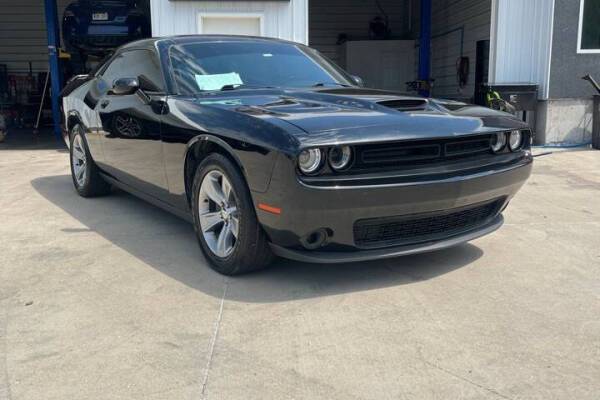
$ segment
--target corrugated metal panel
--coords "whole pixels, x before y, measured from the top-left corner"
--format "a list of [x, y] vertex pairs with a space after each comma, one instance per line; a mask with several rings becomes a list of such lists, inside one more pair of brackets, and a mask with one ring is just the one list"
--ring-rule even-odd
[[[471, 98], [474, 93], [476, 49], [476, 41], [490, 39], [491, 17], [491, 0], [434, 0], [432, 16], [432, 69], [431, 75], [435, 80], [433, 95], [438, 97], [457, 98]], [[461, 54], [461, 29], [464, 29], [463, 56], [470, 58], [470, 71], [468, 83], [463, 89], [459, 87], [457, 76], [457, 61]]]
[[[29, 73], [29, 62], [32, 63], [33, 72], [47, 71], [48, 67], [46, 27], [43, 0], [21, 0], [17, 1], [7, 0], [0, 0], [0, 64], [7, 64], [9, 74]], [[58, 8], [59, 18], [61, 18], [64, 10], [70, 0], [58, 0]]]
[[490, 80], [497, 83], [528, 82], [538, 83], [539, 87], [540, 99], [548, 99], [553, 21], [554, 0], [497, 0], [496, 11], [497, 18], [495, 32], [495, 39], [492, 44], [495, 60], [491, 67]]
[[[311, 46], [317, 49], [336, 62], [340, 60], [341, 48], [337, 44], [338, 36], [343, 33], [356, 40], [368, 39], [369, 31], [369, 23], [375, 16], [382, 15], [374, 0], [312, 0], [309, 3], [309, 42]], [[409, 0], [380, 0], [380, 4], [388, 16], [393, 37], [406, 38], [409, 34]]]
[[266, 1], [192, 1], [181, 1], [151, 0], [152, 27], [153, 36], [165, 36], [181, 34], [193, 34], [198, 33], [197, 24], [198, 13], [259, 13], [263, 15], [264, 27], [263, 36], [279, 38], [304, 43], [308, 42], [307, 27], [308, 11], [307, 0], [292, 0], [284, 2]]

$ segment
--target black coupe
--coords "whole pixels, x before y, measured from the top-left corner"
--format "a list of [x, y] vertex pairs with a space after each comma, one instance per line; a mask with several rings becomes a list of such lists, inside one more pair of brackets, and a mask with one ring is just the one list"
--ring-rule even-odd
[[308, 46], [266, 38], [225, 36], [185, 36], [142, 40], [125, 45], [93, 73], [70, 82], [64, 94], [65, 136], [70, 146], [72, 179], [78, 194], [87, 197], [107, 194], [114, 185], [192, 221], [203, 252], [217, 271], [230, 276], [267, 266], [275, 255], [310, 262], [331, 263], [378, 259], [439, 249], [463, 243], [497, 230], [503, 222], [501, 213], [532, 171], [531, 133], [527, 125], [511, 115], [463, 103], [410, 96], [360, 87], [360, 79], [349, 75]]

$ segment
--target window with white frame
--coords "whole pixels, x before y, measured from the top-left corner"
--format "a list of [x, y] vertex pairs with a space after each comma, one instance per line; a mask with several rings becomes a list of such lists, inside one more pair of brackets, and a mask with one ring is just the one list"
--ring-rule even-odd
[[600, 53], [600, 0], [581, 0], [580, 5], [579, 33], [578, 38], [578, 52], [583, 53]]
[[262, 18], [262, 14], [238, 13], [233, 12], [231, 13], [199, 13], [197, 17], [198, 33], [203, 34], [223, 34], [238, 35], [261, 36], [263, 33]]

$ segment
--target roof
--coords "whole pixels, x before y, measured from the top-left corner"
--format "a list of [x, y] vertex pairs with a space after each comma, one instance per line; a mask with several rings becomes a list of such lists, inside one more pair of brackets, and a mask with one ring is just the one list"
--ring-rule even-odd
[[119, 49], [140, 48], [153, 48], [161, 42], [169, 42], [172, 44], [182, 44], [208, 42], [238, 42], [242, 41], [253, 42], [270, 42], [294, 44], [299, 44], [297, 43], [280, 39], [254, 36], [230, 35], [212, 35], [198, 34], [196, 35], [183, 35], [160, 37], [137, 40], [124, 45]]

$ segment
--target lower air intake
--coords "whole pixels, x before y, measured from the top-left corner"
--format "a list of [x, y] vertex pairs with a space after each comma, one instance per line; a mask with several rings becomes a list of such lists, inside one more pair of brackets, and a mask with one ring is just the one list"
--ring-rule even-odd
[[423, 242], [440, 240], [463, 233], [484, 225], [498, 215], [504, 200], [500, 199], [487, 203], [445, 211], [396, 217], [388, 217], [355, 221], [354, 228], [354, 239], [357, 246], [365, 248], [373, 248], [414, 244]]

